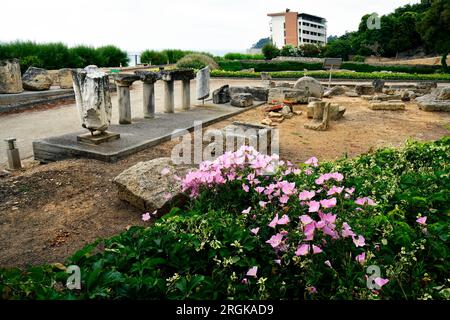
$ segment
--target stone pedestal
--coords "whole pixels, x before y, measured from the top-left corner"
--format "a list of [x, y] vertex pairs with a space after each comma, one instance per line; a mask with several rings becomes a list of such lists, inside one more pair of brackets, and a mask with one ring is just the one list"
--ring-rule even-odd
[[203, 100], [209, 97], [210, 91], [210, 71], [209, 66], [206, 67], [198, 71], [196, 76], [197, 80], [197, 85], [196, 89], [197, 95], [197, 100]]
[[154, 118], [155, 114], [155, 98], [154, 83], [160, 79], [160, 74], [155, 72], [141, 71], [136, 71], [135, 74], [138, 75], [143, 83], [143, 112], [145, 118]]
[[94, 145], [98, 145], [105, 142], [116, 140], [120, 138], [120, 134], [118, 133], [106, 132], [102, 132], [98, 134], [94, 134], [88, 133], [77, 136], [77, 141], [87, 144]]
[[135, 80], [141, 80], [139, 76], [132, 74], [117, 74], [114, 76], [117, 87], [118, 96], [119, 112], [119, 124], [131, 124], [131, 114], [130, 91], [130, 87]]

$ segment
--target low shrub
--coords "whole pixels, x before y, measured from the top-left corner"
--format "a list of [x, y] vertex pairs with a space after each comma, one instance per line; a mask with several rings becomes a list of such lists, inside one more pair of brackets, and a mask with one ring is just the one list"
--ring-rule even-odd
[[[450, 138], [428, 143], [409, 142], [402, 150], [384, 149], [352, 159], [346, 159], [322, 164], [314, 157], [298, 167], [277, 157], [258, 154], [253, 148], [244, 147], [234, 153], [227, 153], [212, 162], [205, 162], [183, 179], [183, 189], [193, 197], [187, 209], [175, 209], [149, 227], [133, 227], [120, 235], [88, 245], [68, 259], [67, 263], [81, 268], [82, 290], [63, 289], [67, 276], [64, 265], [56, 264], [26, 269], [0, 269], [0, 291], [5, 299], [298, 299], [449, 299], [450, 253], [448, 228], [449, 218], [449, 173]], [[368, 270], [369, 265], [376, 270], [373, 275]], [[152, 219], [150, 214], [144, 214], [145, 220]]]
[[356, 55], [354, 56], [353, 56], [352, 60], [353, 62], [357, 62], [364, 63], [366, 58], [366, 57], [360, 55]]
[[262, 49], [262, 52], [266, 60], [270, 60], [280, 55], [280, 51], [276, 46], [271, 43], [268, 43], [264, 45]]
[[207, 66], [209, 66], [211, 70], [215, 70], [219, 68], [219, 66], [215, 60], [211, 57], [207, 55], [196, 53], [194, 54], [190, 54], [184, 57], [180, 60], [177, 63], [177, 67], [180, 68], [184, 68], [201, 69]]

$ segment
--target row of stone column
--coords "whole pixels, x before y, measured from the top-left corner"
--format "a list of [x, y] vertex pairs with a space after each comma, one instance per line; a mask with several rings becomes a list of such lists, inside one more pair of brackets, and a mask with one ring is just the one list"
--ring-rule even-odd
[[119, 110], [119, 124], [131, 124], [131, 114], [130, 87], [134, 82], [139, 80], [143, 82], [143, 112], [145, 118], [154, 118], [155, 114], [155, 92], [154, 85], [156, 81], [160, 80], [164, 81], [164, 113], [174, 113], [174, 81], [182, 81], [182, 109], [185, 111], [190, 109], [190, 82], [195, 76], [193, 70], [188, 69], [184, 70], [180, 69], [177, 70], [161, 70], [160, 72], [140, 71], [136, 71], [135, 74], [118, 74], [114, 75], [115, 82], [117, 86]]

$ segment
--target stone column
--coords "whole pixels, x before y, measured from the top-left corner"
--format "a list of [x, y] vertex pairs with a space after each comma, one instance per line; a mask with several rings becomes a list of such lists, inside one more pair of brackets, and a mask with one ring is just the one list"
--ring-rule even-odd
[[110, 123], [112, 107], [109, 89], [109, 78], [107, 74], [97, 69], [92, 68], [85, 70], [78, 69], [72, 71], [72, 74], [76, 104], [80, 115], [82, 126], [93, 133], [96, 131], [102, 132], [106, 131]]
[[118, 96], [119, 112], [119, 124], [131, 124], [131, 113], [130, 92], [130, 87], [134, 81], [141, 79], [139, 76], [132, 74], [115, 74], [115, 80], [117, 87]]
[[160, 70], [161, 79], [165, 81], [165, 113], [174, 113], [174, 81], [182, 81], [182, 110], [190, 110], [190, 80], [194, 78], [194, 73], [192, 69], [177, 69], [173, 70]]
[[143, 71], [135, 71], [134, 73], [139, 76], [143, 83], [143, 89], [142, 87], [143, 97], [143, 104], [144, 118], [155, 118], [155, 82], [161, 79], [161, 75], [157, 72]]
[[167, 113], [174, 113], [174, 81], [172, 80], [165, 80], [164, 83], [165, 98], [164, 101], [165, 105], [164, 106], [164, 112]]
[[185, 111], [190, 110], [190, 79], [183, 79], [182, 82], [182, 109]]

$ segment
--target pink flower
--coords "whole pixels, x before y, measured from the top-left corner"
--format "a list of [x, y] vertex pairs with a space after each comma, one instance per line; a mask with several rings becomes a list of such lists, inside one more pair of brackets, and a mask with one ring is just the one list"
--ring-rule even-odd
[[293, 194], [295, 191], [295, 182], [290, 183], [286, 181], [282, 181], [278, 183], [278, 184], [284, 194], [289, 195]]
[[325, 214], [321, 212], [318, 213], [319, 217], [325, 222], [330, 225], [335, 223], [337, 215], [335, 213], [334, 215], [331, 213]]
[[378, 277], [377, 276], [374, 281], [376, 285], [380, 287], [380, 288], [382, 287], [389, 282], [389, 279], [385, 279]]
[[249, 191], [249, 186], [244, 184], [242, 184], [243, 191], [244, 190], [247, 194]]
[[332, 268], [331, 262], [328, 260], [327, 260], [323, 263], [326, 265], [331, 268]]
[[352, 237], [356, 235], [355, 234], [351, 229], [351, 228], [346, 221], [342, 225], [342, 231], [341, 233], [344, 238], [346, 238], [352, 236]]
[[297, 168], [293, 170], [293, 172], [295, 175], [299, 175], [301, 172], [301, 170]]
[[312, 244], [313, 254], [323, 253], [321, 252], [323, 252], [321, 248], [317, 246], [313, 245]]
[[285, 194], [282, 195], [284, 196], [281, 196], [279, 200], [280, 200], [280, 203], [284, 204], [288, 203], [289, 199], [289, 198], [290, 197]]
[[354, 193], [355, 189], [356, 188], [345, 188], [345, 192], [351, 195], [352, 194]]
[[416, 220], [417, 223], [421, 225], [426, 225], [426, 223], [427, 217], [425, 216], [423, 217], [421, 217]]
[[308, 169], [306, 169], [305, 172], [305, 174], [309, 176], [310, 175], [312, 174], [312, 170]]
[[336, 206], [337, 201], [336, 198], [330, 198], [332, 199], [328, 199], [320, 200], [320, 203], [323, 208], [331, 208], [335, 206]]
[[263, 201], [259, 201], [259, 206], [263, 208], [265, 208], [267, 203], [268, 202]]
[[243, 278], [242, 283], [242, 284], [247, 285], [248, 283], [248, 279], [247, 278]]
[[315, 192], [313, 191], [302, 190], [304, 191], [300, 192], [299, 196], [299, 200], [301, 200], [303, 201], [312, 199], [315, 195]]
[[305, 164], [315, 166], [313, 167], [318, 167], [318, 159], [316, 157], [312, 157], [310, 158], [304, 162]]
[[366, 260], [366, 255], [364, 251], [363, 253], [362, 253], [359, 255], [355, 257], [355, 260], [362, 265], [364, 265]]
[[308, 201], [309, 211], [310, 213], [314, 212], [318, 212], [318, 211], [320, 208], [320, 202], [312, 200], [314, 201]]
[[279, 218], [278, 214], [276, 214], [276, 215], [272, 221], [268, 224], [269, 227], [274, 228], [275, 228], [278, 222]]
[[251, 207], [249, 207], [241, 212], [243, 213], [241, 214], [249, 214], [251, 210]]
[[315, 294], [317, 293], [317, 291], [316, 287], [312, 286], [313, 287], [309, 287], [306, 289], [310, 292], [308, 293]]
[[309, 253], [309, 249], [310, 249], [308, 244], [303, 244], [301, 245], [297, 248], [297, 249], [295, 253], [296, 256], [303, 256], [308, 254]]
[[276, 264], [281, 265], [281, 260], [279, 259], [277, 259], [273, 261], [276, 263]]
[[338, 194], [342, 193], [342, 192], [344, 188], [345, 187], [339, 187], [333, 186], [327, 193], [328, 196], [335, 195], [333, 194]]
[[146, 221], [150, 220], [151, 216], [150, 217], [150, 213], [146, 212], [148, 213], [144, 213], [142, 216], [142, 220], [144, 221]]
[[254, 228], [250, 230], [252, 234], [253, 233], [255, 235], [257, 235], [260, 229], [259, 227], [255, 228]]
[[170, 170], [167, 168], [163, 168], [161, 172], [161, 175], [165, 176], [166, 175], [170, 173]]
[[166, 200], [168, 200], [172, 198], [172, 194], [168, 193], [164, 194], [165, 201]]
[[255, 191], [260, 194], [266, 189], [263, 187], [256, 187], [255, 190]]
[[304, 228], [305, 241], [312, 241], [314, 237], [315, 229], [315, 223], [311, 223], [307, 225]]
[[289, 223], [290, 221], [288, 216], [287, 215], [283, 215], [277, 222], [278, 225], [285, 225]]
[[372, 206], [376, 206], [376, 203], [371, 199], [367, 197], [362, 197], [364, 198], [359, 198], [354, 202], [359, 205], [364, 205], [366, 204]]
[[268, 240], [265, 242], [269, 244], [274, 248], [278, 247], [282, 242], [283, 238], [283, 235], [280, 233], [276, 233], [278, 234], [274, 235]]
[[246, 275], [249, 276], [253, 277], [257, 277], [257, 272], [258, 268], [259, 267], [255, 266], [251, 268], [250, 268], [247, 273]]
[[365, 246], [365, 238], [361, 235], [359, 235], [357, 239], [354, 235], [352, 238], [354, 243], [356, 247], [361, 247]]
[[306, 215], [302, 215], [299, 217], [301, 222], [303, 225], [307, 225], [311, 223], [312, 221], [313, 223], [313, 219], [310, 216]]

